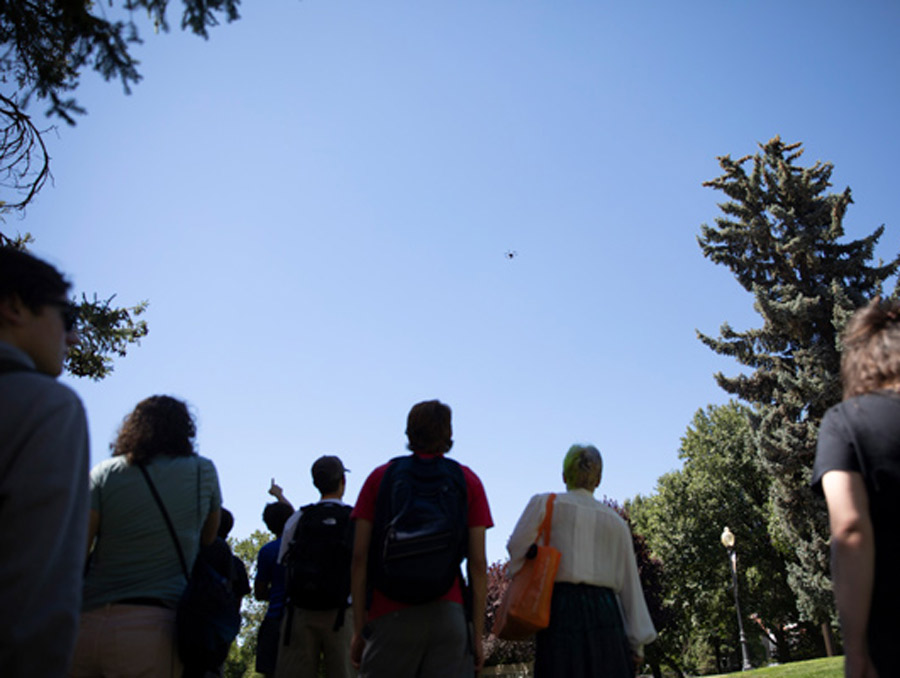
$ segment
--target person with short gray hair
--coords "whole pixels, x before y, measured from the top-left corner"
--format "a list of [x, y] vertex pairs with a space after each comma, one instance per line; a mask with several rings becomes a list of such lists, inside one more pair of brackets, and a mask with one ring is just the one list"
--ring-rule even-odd
[[[536, 678], [563, 676], [570, 678], [630, 678], [642, 660], [644, 645], [654, 640], [657, 635], [648, 611], [638, 573], [630, 528], [614, 509], [592, 496], [601, 481], [603, 466], [601, 454], [593, 445], [576, 444], [570, 447], [563, 460], [563, 479], [567, 491], [556, 496], [552, 512], [550, 545], [562, 553], [554, 587], [549, 627], [537, 633], [534, 673]], [[527, 553], [536, 540], [545, 514], [550, 493], [542, 493], [531, 498], [508, 541], [509, 571], [512, 576], [524, 565]]]

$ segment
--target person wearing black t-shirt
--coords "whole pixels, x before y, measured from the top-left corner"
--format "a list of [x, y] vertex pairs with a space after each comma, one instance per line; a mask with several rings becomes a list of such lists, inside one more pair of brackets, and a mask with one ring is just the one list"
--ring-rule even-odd
[[824, 494], [827, 503], [832, 539], [832, 572], [835, 596], [841, 622], [845, 653], [845, 672], [848, 677], [900, 676], [900, 653], [895, 649], [900, 632], [900, 578], [896, 577], [900, 551], [897, 528], [900, 523], [900, 302], [876, 299], [855, 314], [844, 332], [842, 361], [843, 401], [826, 412], [821, 424], [812, 479], [812, 488]]

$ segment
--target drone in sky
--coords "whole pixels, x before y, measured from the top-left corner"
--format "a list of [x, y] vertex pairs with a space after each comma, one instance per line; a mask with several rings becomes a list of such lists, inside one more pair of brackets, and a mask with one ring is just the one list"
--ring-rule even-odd
[[511, 260], [517, 257], [518, 256], [518, 252], [514, 250], [508, 250], [506, 251], [505, 251], [504, 255], [506, 259]]

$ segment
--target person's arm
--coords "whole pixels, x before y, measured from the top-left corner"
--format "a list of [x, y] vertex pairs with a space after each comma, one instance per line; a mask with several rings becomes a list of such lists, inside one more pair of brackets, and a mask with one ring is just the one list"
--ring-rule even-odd
[[829, 471], [822, 476], [822, 487], [828, 507], [831, 536], [833, 586], [842, 629], [845, 653], [845, 675], [854, 678], [877, 676], [869, 656], [866, 636], [873, 588], [875, 547], [867, 493], [862, 477], [858, 472], [844, 471]]
[[617, 591], [621, 605], [626, 636], [629, 642], [636, 671], [643, 665], [644, 646], [658, 637], [646, 604], [635, 554], [631, 529], [616, 517], [615, 522], [619, 526], [615, 540], [609, 535], [610, 557], [621, 563], [617, 569], [622, 573], [620, 587]]
[[468, 575], [471, 588], [472, 598], [473, 647], [476, 673], [480, 671], [484, 662], [483, 637], [487, 590], [487, 563], [485, 545], [485, 536], [486, 528], [483, 526], [469, 527], [467, 562]]
[[547, 494], [532, 496], [520, 517], [507, 543], [507, 550], [509, 554], [508, 574], [511, 578], [521, 569], [525, 561], [525, 555], [530, 547], [536, 540], [539, 527], [545, 515]]
[[[3, 584], [0, 588], [0, 610], [5, 610], [5, 621], [0, 624], [0, 675], [41, 676], [66, 676], [76, 639], [81, 603], [90, 511], [89, 484], [89, 446], [83, 409], [74, 394], [63, 386], [41, 380], [42, 393], [36, 386], [33, 407], [16, 426], [22, 428], [2, 451], [2, 509], [5, 522], [0, 530], [0, 552], [2, 556]], [[15, 623], [17, 611], [28, 623]], [[16, 450], [12, 459], [7, 455]]]
[[271, 594], [271, 581], [273, 565], [270, 558], [261, 550], [257, 558], [257, 567], [256, 576], [254, 582], [254, 597], [259, 601], [269, 601]]
[[277, 499], [281, 503], [286, 505], [293, 510], [294, 508], [292, 504], [284, 495], [283, 490], [280, 486], [275, 483], [274, 476], [271, 480], [271, 484], [268, 493]]
[[89, 558], [97, 536], [99, 531], [100, 514], [98, 510], [91, 509], [89, 514], [88, 529], [87, 550], [86, 557]]
[[351, 567], [351, 589], [354, 629], [351, 645], [351, 661], [355, 669], [359, 669], [364, 648], [366, 642], [362, 632], [367, 621], [366, 606], [367, 568], [368, 553], [371, 540], [372, 526], [372, 521], [359, 518], [355, 520], [355, 529], [353, 553]]
[[221, 513], [219, 509], [217, 509], [210, 512], [208, 515], [201, 531], [201, 546], [207, 546], [213, 543], [217, 536]]
[[276, 567], [277, 551], [274, 547], [274, 541], [270, 543], [262, 547], [258, 553], [257, 558], [256, 576], [254, 582], [254, 597], [259, 601], [270, 601], [272, 581]]
[[250, 593], [251, 589], [247, 572], [246, 567], [241, 559], [237, 556], [233, 554], [233, 566], [235, 574], [235, 581], [233, 585], [233, 592], [237, 595], [239, 606], [242, 602], [244, 597]]

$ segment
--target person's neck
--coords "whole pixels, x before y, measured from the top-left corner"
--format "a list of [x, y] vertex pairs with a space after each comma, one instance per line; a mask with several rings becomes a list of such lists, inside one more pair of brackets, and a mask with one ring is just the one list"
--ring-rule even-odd
[[321, 495], [320, 501], [323, 501], [327, 499], [341, 500], [343, 496], [343, 492], [334, 492], [332, 493], [327, 493]]
[[887, 390], [895, 392], [900, 392], [900, 380], [893, 380], [889, 382], [882, 385], [881, 388], [883, 390]]

